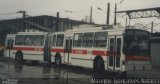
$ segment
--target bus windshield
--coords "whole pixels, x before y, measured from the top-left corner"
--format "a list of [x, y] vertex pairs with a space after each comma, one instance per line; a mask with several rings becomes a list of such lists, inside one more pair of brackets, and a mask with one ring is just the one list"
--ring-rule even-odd
[[149, 41], [149, 35], [140, 35], [136, 34], [130, 35], [132, 34], [128, 35], [126, 34], [124, 37], [124, 46], [123, 50], [124, 54], [131, 56], [150, 56], [150, 52]]

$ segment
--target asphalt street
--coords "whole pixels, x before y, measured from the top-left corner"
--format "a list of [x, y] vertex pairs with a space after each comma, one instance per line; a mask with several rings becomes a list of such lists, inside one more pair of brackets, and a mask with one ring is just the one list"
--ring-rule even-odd
[[[12, 59], [2, 59], [1, 57], [0, 64], [0, 76], [2, 83], [3, 84], [10, 84], [8, 83], [4, 83], [9, 81], [14, 82], [18, 82], [14, 84], [18, 84], [55, 84], [89, 84], [93, 83], [93, 78], [100, 78], [98, 77], [104, 78], [117, 77], [113, 74], [109, 74], [108, 72], [102, 74], [94, 75], [92, 69], [87, 69], [80, 67], [68, 66], [64, 65], [60, 67], [57, 66], [53, 64], [44, 63], [38, 64], [40, 63], [31, 63], [27, 62], [23, 64], [19, 64], [17, 63]], [[127, 73], [127, 78], [159, 78], [160, 76], [160, 70], [158, 69], [152, 69], [152, 71], [136, 71], [138, 72], [132, 71]]]

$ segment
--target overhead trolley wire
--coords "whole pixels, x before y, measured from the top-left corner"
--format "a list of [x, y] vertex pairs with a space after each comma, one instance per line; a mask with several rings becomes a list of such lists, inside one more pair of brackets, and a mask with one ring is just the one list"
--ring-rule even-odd
[[0, 13], [0, 15], [11, 15], [16, 14], [18, 13]]

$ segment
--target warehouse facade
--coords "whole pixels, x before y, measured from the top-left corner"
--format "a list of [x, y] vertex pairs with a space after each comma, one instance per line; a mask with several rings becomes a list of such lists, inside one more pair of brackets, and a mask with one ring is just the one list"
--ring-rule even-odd
[[7, 34], [12, 34], [22, 31], [33, 30], [33, 31], [35, 30], [44, 31], [44, 29], [48, 29], [51, 32], [64, 31], [68, 29], [72, 29], [74, 27], [72, 26], [77, 26], [81, 24], [85, 23], [85, 22], [73, 20], [66, 18], [62, 18], [45, 15], [41, 15], [43, 16], [27, 17], [25, 19], [21, 18], [13, 19], [5, 20], [1, 20], [0, 23], [0, 44], [4, 44], [5, 40]]

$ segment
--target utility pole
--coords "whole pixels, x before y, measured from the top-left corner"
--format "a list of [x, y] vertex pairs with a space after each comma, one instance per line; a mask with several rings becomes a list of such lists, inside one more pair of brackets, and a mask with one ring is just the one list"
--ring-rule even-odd
[[[23, 19], [24, 21], [26, 17], [25, 17], [27, 12], [25, 11], [19, 11], [16, 13], [22, 13]], [[23, 21], [23, 28], [21, 28], [21, 31], [25, 31], [26, 27], [26, 25]]]
[[22, 13], [23, 17], [24, 20], [27, 12], [25, 11], [24, 11], [19, 11], [16, 13]]
[[115, 3], [115, 16], [114, 21], [114, 25], [116, 25], [117, 21], [117, 16], [116, 18], [117, 13], [116, 15], [117, 9], [117, 3]]
[[92, 7], [91, 5], [90, 16], [90, 25], [92, 22]]
[[56, 25], [56, 29], [54, 30], [59, 31], [59, 12], [57, 12]]
[[110, 3], [108, 3], [107, 7], [108, 5], [107, 10], [107, 15], [106, 22], [106, 26], [109, 25], [109, 21], [110, 17], [109, 19], [110, 13]]
[[152, 20], [151, 27], [151, 35], [153, 32], [153, 28], [154, 24]]

